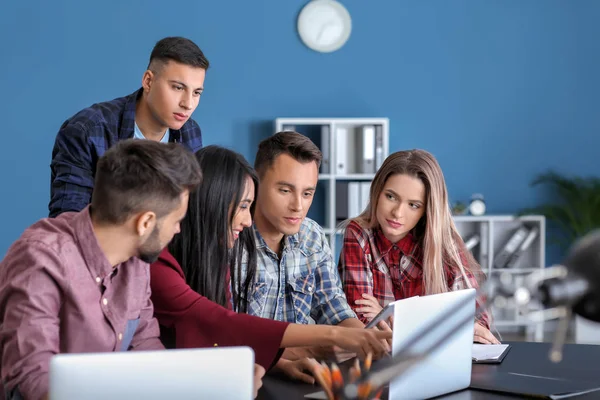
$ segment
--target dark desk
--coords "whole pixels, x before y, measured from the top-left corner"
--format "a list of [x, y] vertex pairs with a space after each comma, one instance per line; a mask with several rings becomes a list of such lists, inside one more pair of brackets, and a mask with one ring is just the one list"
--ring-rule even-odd
[[[548, 356], [550, 348], [550, 343], [510, 342], [512, 348], [501, 364], [473, 364], [472, 374], [493, 374], [497, 372], [508, 372], [558, 378], [573, 379], [591, 382], [600, 385], [600, 345], [578, 345], [570, 344], [565, 346], [562, 362], [555, 364], [550, 361]], [[268, 376], [263, 380], [264, 384], [258, 395], [258, 400], [270, 400], [281, 399], [288, 400], [303, 399], [304, 395], [318, 391], [320, 387], [290, 381], [282, 378]], [[459, 392], [439, 397], [447, 400], [514, 399], [514, 396], [498, 394], [486, 391], [468, 389]], [[577, 397], [577, 399], [596, 399], [600, 398], [599, 392]]]

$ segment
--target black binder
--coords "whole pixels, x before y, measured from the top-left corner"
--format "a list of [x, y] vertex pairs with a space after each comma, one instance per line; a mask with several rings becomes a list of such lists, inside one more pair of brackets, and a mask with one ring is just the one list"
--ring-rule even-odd
[[495, 371], [473, 373], [470, 388], [474, 389], [527, 396], [555, 400], [570, 398], [597, 391], [600, 398], [600, 383], [593, 384], [589, 382], [569, 380], [542, 376], [516, 373], [510, 372], [506, 373]]

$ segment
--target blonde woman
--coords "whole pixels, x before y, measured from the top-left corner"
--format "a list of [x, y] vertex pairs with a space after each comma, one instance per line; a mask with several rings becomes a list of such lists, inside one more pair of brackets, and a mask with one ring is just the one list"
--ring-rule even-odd
[[[467, 288], [478, 288], [480, 279], [484, 277], [480, 267], [465, 246], [452, 220], [444, 177], [438, 162], [430, 153], [422, 150], [399, 151], [388, 157], [376, 174], [371, 186], [369, 205], [359, 216], [346, 222], [344, 240], [338, 267], [348, 302], [363, 322], [367, 323], [389, 302], [418, 295], [422, 296]], [[500, 343], [489, 330], [489, 317], [487, 313], [479, 313], [475, 319], [474, 341], [487, 344]]]

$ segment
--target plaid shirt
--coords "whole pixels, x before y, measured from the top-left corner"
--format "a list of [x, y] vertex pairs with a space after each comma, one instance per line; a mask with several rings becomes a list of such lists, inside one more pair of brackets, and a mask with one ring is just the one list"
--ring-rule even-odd
[[[248, 313], [265, 318], [295, 323], [312, 323], [311, 319], [317, 323], [335, 325], [348, 318], [357, 318], [346, 300], [328, 242], [320, 226], [315, 222], [307, 218], [302, 223], [299, 233], [284, 237], [284, 245], [281, 258], [268, 247], [259, 232], [254, 228], [257, 250], [257, 269], [252, 297], [248, 303]], [[244, 256], [243, 271], [247, 269], [247, 258]], [[242, 272], [241, 281], [245, 281], [245, 274]]]
[[[358, 223], [353, 221], [348, 226], [345, 233], [343, 246], [338, 267], [348, 301], [353, 310], [361, 306], [354, 303], [362, 298], [362, 294], [366, 293], [375, 297], [383, 307], [394, 300], [426, 295], [423, 283], [422, 255], [421, 248], [410, 233], [395, 244], [389, 241], [380, 229], [363, 229]], [[459, 271], [454, 272], [445, 266], [448, 287], [452, 290], [458, 290], [470, 287], [478, 288], [479, 284], [474, 274], [467, 273], [468, 283]], [[489, 328], [489, 317], [485, 312], [477, 316], [477, 320], [484, 326]], [[365, 324], [369, 321], [364, 317], [358, 316]], [[478, 299], [479, 305], [483, 299]]]
[[[130, 95], [106, 102], [93, 105], [79, 112], [63, 123], [57, 135], [52, 153], [51, 170], [51, 198], [49, 204], [49, 216], [54, 217], [66, 211], [80, 211], [90, 203], [93, 188], [96, 165], [99, 158], [111, 147], [121, 140], [128, 139], [134, 136], [136, 102], [142, 94], [142, 88]], [[194, 152], [202, 147], [201, 131], [197, 123], [190, 118], [180, 130], [170, 130], [169, 142], [180, 142]]]

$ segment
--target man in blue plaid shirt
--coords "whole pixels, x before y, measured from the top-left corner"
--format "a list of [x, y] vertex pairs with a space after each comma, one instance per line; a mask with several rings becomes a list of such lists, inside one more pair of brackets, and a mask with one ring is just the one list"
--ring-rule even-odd
[[[254, 228], [255, 246], [248, 246], [244, 256], [243, 274], [240, 278], [243, 283], [248, 273], [252, 274], [252, 269], [256, 268], [252, 294], [248, 301], [248, 314], [295, 323], [315, 323], [364, 328], [363, 323], [359, 321], [347, 302], [328, 242], [320, 225], [306, 217], [312, 202], [318, 179], [318, 171], [322, 156], [317, 146], [307, 137], [295, 132], [280, 132], [260, 142], [254, 166], [260, 178], [254, 218]], [[249, 265], [248, 260], [257, 259], [256, 265]], [[255, 252], [254, 258], [250, 253]]]
[[49, 205], [49, 216], [53, 217], [67, 211], [81, 211], [91, 202], [96, 164], [105, 151], [121, 140], [135, 138], [166, 142], [179, 142], [194, 152], [202, 147], [201, 131], [197, 123], [190, 118], [199, 103], [209, 62], [197, 45], [188, 39], [179, 37], [168, 37], [157, 42], [151, 54], [149, 64], [142, 78], [142, 88], [127, 96], [96, 104], [82, 110], [64, 122], [57, 135], [52, 153], [51, 170], [51, 197]]

